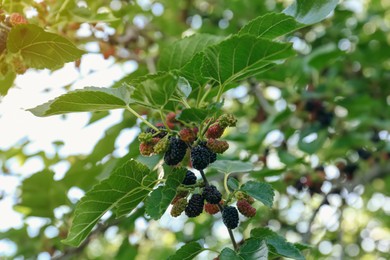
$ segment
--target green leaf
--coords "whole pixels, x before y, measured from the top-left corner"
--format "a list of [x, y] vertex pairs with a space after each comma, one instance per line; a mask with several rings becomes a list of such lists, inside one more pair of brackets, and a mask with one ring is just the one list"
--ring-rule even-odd
[[196, 87], [204, 85], [208, 80], [207, 78], [202, 75], [201, 69], [203, 62], [204, 56], [205, 56], [203, 52], [202, 53], [198, 53], [186, 64], [182, 67], [178, 73], [182, 76], [186, 78], [190, 83], [193, 88]]
[[298, 22], [291, 16], [281, 13], [269, 13], [262, 16], [258, 17], [251, 21], [247, 24], [239, 31], [238, 35], [250, 34], [262, 38], [273, 39], [280, 36], [290, 33], [299, 29], [307, 25], [302, 24]]
[[317, 138], [311, 142], [306, 142], [304, 139], [311, 133], [308, 133], [305, 131], [301, 133], [300, 138], [298, 142], [298, 148], [303, 151], [309, 154], [313, 154], [323, 147], [323, 145], [327, 139], [328, 135], [327, 131], [322, 131], [315, 133], [317, 134]]
[[227, 160], [218, 160], [209, 166], [211, 167], [209, 168], [213, 168], [219, 171], [227, 174], [249, 172], [253, 170], [253, 164], [248, 162], [235, 161]]
[[221, 252], [219, 256], [219, 259], [222, 260], [242, 260], [243, 258], [238, 255], [235, 251], [229, 248], [224, 248]]
[[162, 109], [169, 101], [172, 96], [178, 88], [179, 81], [179, 77], [173, 75], [169, 73], [161, 72], [160, 73], [146, 76], [140, 78], [133, 82], [127, 83], [133, 85], [134, 89], [131, 98], [137, 103], [144, 106], [156, 109]]
[[10, 71], [5, 75], [0, 75], [0, 96], [4, 96], [7, 95], [8, 91], [13, 85], [14, 81], [16, 77], [16, 75], [14, 72]]
[[178, 87], [177, 92], [179, 95], [179, 96], [187, 98], [191, 93], [192, 89], [191, 86], [187, 80], [188, 79], [182, 78], [184, 77], [179, 77], [178, 82]]
[[116, 169], [108, 178], [104, 180], [87, 192], [77, 205], [75, 210], [73, 222], [68, 237], [62, 242], [72, 246], [79, 246], [85, 239], [102, 216], [107, 212], [111, 210], [116, 210], [117, 217], [125, 215], [131, 212], [139, 203], [145, 199], [149, 192], [149, 189], [153, 187], [157, 176], [153, 173], [145, 166], [133, 160], [130, 160], [122, 166]]
[[245, 242], [240, 248], [238, 253], [229, 248], [224, 248], [221, 252], [220, 256], [219, 257], [220, 260], [267, 260], [268, 258], [268, 250], [267, 246], [264, 241], [261, 240], [261, 239], [251, 238], [245, 241]]
[[191, 108], [187, 109], [184, 109], [177, 117], [178, 120], [185, 122], [191, 122], [200, 123], [202, 122], [208, 117], [209, 111], [205, 109]]
[[266, 244], [263, 240], [259, 239], [251, 238], [246, 240], [244, 244], [240, 247], [239, 254], [239, 255], [242, 259], [249, 260], [267, 260], [268, 258], [268, 249]]
[[196, 242], [191, 242], [187, 244], [186, 244], [179, 249], [176, 253], [168, 258], [168, 260], [189, 260], [194, 258], [195, 257], [204, 250], [200, 244]]
[[213, 35], [205, 34], [195, 34], [195, 35], [188, 37], [182, 39], [177, 41], [167, 48], [162, 51], [161, 56], [159, 62], [159, 69], [165, 71], [182, 68], [185, 64], [189, 62], [195, 54], [201, 51], [208, 46], [215, 44], [223, 39], [223, 37]]
[[107, 23], [119, 20], [119, 19], [115, 17], [112, 13], [107, 12], [101, 13], [97, 13], [92, 11], [88, 8], [84, 7], [79, 7], [69, 11], [72, 16], [72, 21], [75, 22], [84, 23], [84, 22], [88, 23], [101, 22], [107, 22]]
[[32, 112], [36, 116], [42, 117], [47, 116], [63, 114], [73, 112], [84, 112], [101, 111], [121, 108], [125, 108], [129, 102], [130, 95], [129, 91], [126, 87], [116, 88], [115, 89], [91, 87], [86, 87], [86, 88], [69, 92], [60, 96], [55, 99], [31, 109], [26, 110]]
[[264, 168], [258, 171], [255, 171], [251, 172], [251, 176], [256, 178], [263, 178], [269, 176], [276, 176], [281, 174], [285, 172], [286, 170], [285, 168], [279, 169], [274, 169]]
[[165, 185], [159, 187], [153, 191], [147, 199], [145, 203], [146, 207], [146, 213], [152, 218], [156, 220], [160, 218], [164, 213], [168, 207], [170, 203], [175, 196], [177, 187], [181, 184], [188, 169], [184, 168], [178, 168], [166, 167], [164, 170], [165, 173], [164, 176], [167, 179]]
[[12, 28], [7, 39], [7, 48], [12, 53], [20, 53], [23, 59], [23, 61], [29, 68], [44, 69], [42, 68], [54, 69], [62, 67], [65, 63], [79, 59], [84, 52], [76, 47], [68, 40], [56, 34], [52, 33], [46, 32], [41, 28], [35, 25], [29, 24], [25, 25], [18, 25]]
[[231, 82], [245, 79], [252, 76], [255, 76], [267, 69], [267, 66], [280, 61], [295, 54], [291, 47], [291, 44], [274, 42], [266, 39], [259, 38], [249, 35], [245, 35], [241, 36], [235, 36], [215, 45], [209, 47], [204, 50], [205, 54], [201, 70], [203, 75], [217, 82], [222, 85]]
[[257, 228], [251, 230], [251, 237], [259, 239], [265, 240], [267, 244], [270, 251], [271, 252], [278, 255], [299, 260], [304, 260], [305, 258], [297, 248], [291, 243], [287, 242], [285, 238], [279, 235], [268, 228]]
[[254, 198], [260, 201], [265, 205], [269, 207], [272, 207], [274, 195], [274, 191], [271, 185], [267, 183], [263, 182], [248, 181], [243, 185], [241, 186], [241, 190], [243, 191]]
[[315, 0], [317, 1], [309, 0], [297, 0], [286, 8], [283, 12], [288, 15], [295, 17], [298, 22], [305, 24], [313, 24], [319, 22], [327, 17], [336, 7], [339, 1], [337, 0]]
[[294, 165], [303, 161], [303, 159], [302, 158], [298, 158], [293, 155], [287, 151], [285, 150], [279, 150], [278, 152], [278, 156], [281, 162], [285, 164], [286, 166], [290, 166]]
[[340, 58], [345, 53], [339, 49], [334, 43], [333, 43], [318, 47], [309, 54], [306, 59], [306, 63], [311, 67], [318, 70], [328, 67], [330, 64], [334, 63], [335, 60]]
[[227, 184], [229, 185], [227, 186], [233, 190], [235, 190], [239, 189], [239, 185], [240, 185], [238, 180], [235, 178], [229, 177], [228, 180]]
[[66, 195], [67, 189], [62, 183], [58, 182], [53, 179], [54, 173], [45, 169], [44, 171], [39, 172], [24, 180], [21, 187], [21, 194], [20, 203], [14, 206], [16, 210], [23, 213], [27, 216], [32, 216], [54, 218], [54, 209], [60, 206], [69, 203]]

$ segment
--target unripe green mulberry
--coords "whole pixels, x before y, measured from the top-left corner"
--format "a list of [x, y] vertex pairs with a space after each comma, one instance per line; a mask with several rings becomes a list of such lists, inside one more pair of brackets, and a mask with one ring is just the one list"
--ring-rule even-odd
[[229, 147], [229, 146], [228, 142], [211, 138], [210, 137], [207, 141], [207, 147], [212, 151], [216, 153], [220, 153], [221, 154], [225, 152]]
[[222, 114], [218, 119], [219, 124], [224, 128], [229, 127], [235, 127], [236, 125], [237, 119], [231, 114]]
[[165, 137], [163, 138], [157, 142], [157, 143], [154, 147], [154, 153], [159, 154], [165, 153], [167, 150], [169, 146], [169, 142], [168, 138]]
[[186, 198], [180, 198], [173, 206], [170, 213], [172, 215], [170, 216], [176, 217], [180, 216], [185, 209], [188, 203]]

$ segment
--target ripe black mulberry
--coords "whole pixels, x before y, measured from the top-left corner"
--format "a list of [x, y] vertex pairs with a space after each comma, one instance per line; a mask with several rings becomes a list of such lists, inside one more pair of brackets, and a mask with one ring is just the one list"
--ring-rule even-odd
[[189, 201], [185, 209], [185, 214], [190, 218], [199, 216], [203, 211], [204, 203], [204, 199], [202, 195], [198, 194], [194, 194]]
[[182, 182], [182, 184], [187, 185], [192, 185], [196, 184], [197, 178], [193, 172], [188, 170], [184, 179]]
[[210, 185], [205, 187], [202, 194], [206, 201], [210, 203], [211, 204], [217, 204], [221, 201], [222, 197], [222, 195], [214, 185]]
[[233, 229], [237, 227], [239, 222], [239, 217], [238, 212], [236, 208], [231, 206], [226, 206], [228, 207], [225, 207], [222, 213], [222, 219], [224, 223], [229, 229]]
[[187, 145], [181, 140], [175, 137], [170, 138], [170, 143], [168, 148], [164, 156], [164, 160], [167, 165], [172, 165], [170, 166], [176, 165], [183, 160], [184, 157], [186, 153]]

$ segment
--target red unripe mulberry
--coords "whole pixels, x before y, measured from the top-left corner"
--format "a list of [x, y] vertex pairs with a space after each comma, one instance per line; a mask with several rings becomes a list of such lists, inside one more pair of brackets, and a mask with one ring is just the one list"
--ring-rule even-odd
[[251, 205], [247, 200], [243, 199], [244, 200], [239, 200], [237, 203], [237, 207], [240, 213], [245, 216], [249, 218], [254, 217], [256, 213], [256, 209], [253, 207]]
[[216, 124], [214, 124], [209, 127], [206, 133], [206, 137], [209, 138], [217, 139], [217, 138], [221, 137], [225, 129], [218, 123]]

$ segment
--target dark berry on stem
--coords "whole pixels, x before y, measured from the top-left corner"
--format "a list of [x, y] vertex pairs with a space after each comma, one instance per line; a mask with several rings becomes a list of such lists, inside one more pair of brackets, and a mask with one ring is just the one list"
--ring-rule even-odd
[[239, 217], [238, 212], [236, 208], [231, 206], [226, 206], [228, 207], [225, 207], [222, 213], [222, 219], [224, 223], [229, 229], [233, 229], [237, 227], [239, 222]]
[[202, 170], [206, 168], [210, 162], [210, 153], [208, 148], [200, 145], [193, 147], [191, 151], [191, 157], [192, 167], [198, 170]]
[[194, 194], [189, 201], [185, 209], [185, 214], [189, 217], [196, 217], [200, 215], [203, 211], [204, 203], [204, 199], [202, 195], [198, 194]]
[[211, 204], [217, 204], [221, 201], [222, 197], [222, 195], [214, 185], [210, 185], [205, 187], [202, 194], [206, 201], [210, 203]]
[[197, 178], [193, 172], [188, 170], [184, 179], [182, 183], [182, 184], [187, 185], [192, 185], [196, 184]]
[[[166, 137], [167, 132], [165, 127], [163, 126], [157, 126], [157, 128], [161, 131], [154, 137], [163, 138], [165, 135]], [[151, 128], [147, 128], [145, 132], [148, 133], [155, 134], [158, 132], [155, 129]]]
[[187, 145], [181, 140], [173, 136], [170, 140], [169, 146], [164, 156], [164, 160], [167, 165], [172, 165], [170, 166], [176, 165], [182, 161], [186, 153]]

